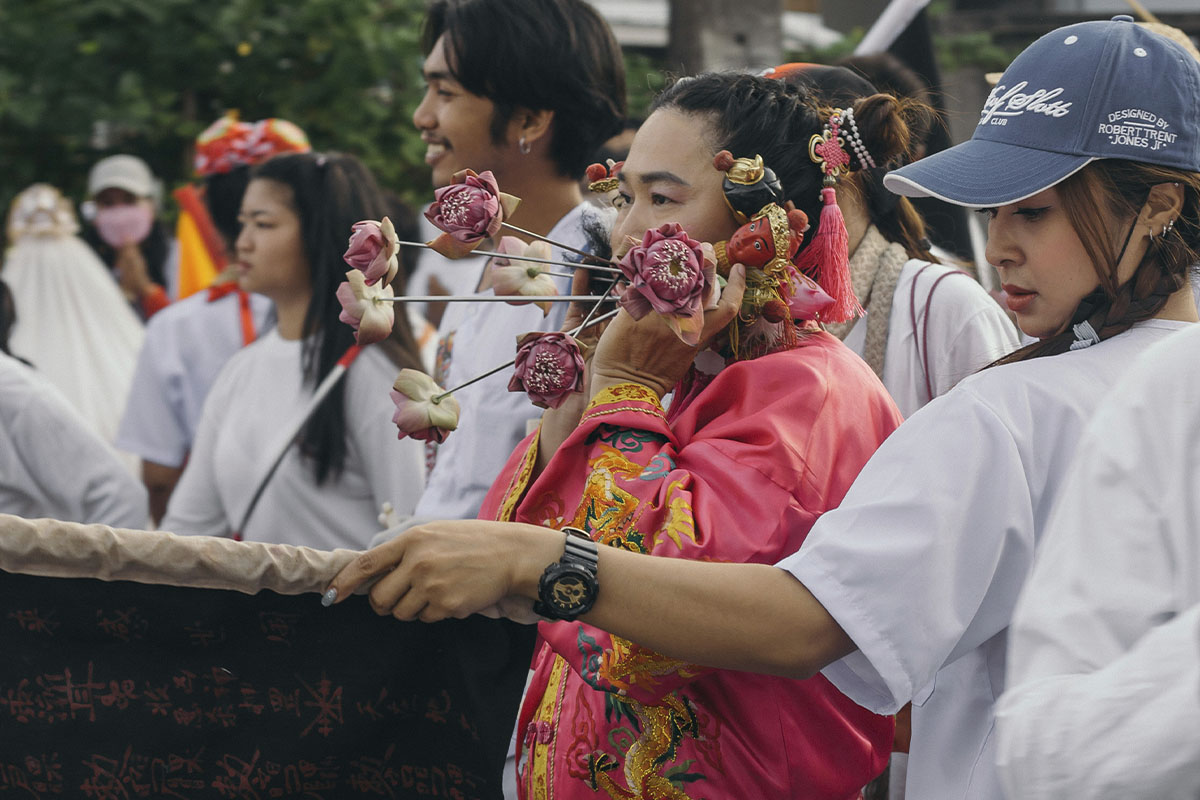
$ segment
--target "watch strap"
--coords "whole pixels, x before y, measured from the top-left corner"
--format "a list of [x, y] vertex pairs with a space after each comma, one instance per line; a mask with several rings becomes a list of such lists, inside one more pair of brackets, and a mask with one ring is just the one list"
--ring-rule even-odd
[[568, 526], [561, 529], [567, 534], [563, 555], [559, 563], [571, 563], [588, 568], [594, 575], [598, 570], [598, 548], [596, 544], [586, 532], [580, 529]]

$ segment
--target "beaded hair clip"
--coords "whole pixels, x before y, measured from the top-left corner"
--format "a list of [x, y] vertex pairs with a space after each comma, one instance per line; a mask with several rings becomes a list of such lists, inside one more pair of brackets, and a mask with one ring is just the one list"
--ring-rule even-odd
[[835, 188], [839, 178], [851, 172], [851, 158], [845, 147], [848, 140], [861, 167], [875, 165], [859, 133], [851, 107], [833, 111], [821, 134], [812, 134], [809, 143], [809, 157], [820, 168], [824, 176], [821, 197], [823, 205], [814, 239], [802, 255], [799, 266], [816, 280], [836, 301], [825, 313], [823, 320], [827, 322], [845, 322], [865, 313], [853, 292], [849, 272], [848, 235], [842, 213], [837, 204]]
[[848, 144], [862, 168], [873, 168], [877, 165], [865, 145], [859, 132], [852, 108], [848, 108], [835, 110], [831, 115], [821, 134], [815, 134], [810, 138], [809, 147], [810, 160], [818, 164], [825, 176], [825, 186], [832, 186], [840, 176], [849, 174], [851, 160], [846, 148]]

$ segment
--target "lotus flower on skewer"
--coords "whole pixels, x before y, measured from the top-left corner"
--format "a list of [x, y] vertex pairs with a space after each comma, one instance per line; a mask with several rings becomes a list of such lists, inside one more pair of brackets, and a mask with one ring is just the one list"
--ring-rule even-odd
[[461, 411], [459, 403], [453, 396], [449, 395], [428, 375], [418, 370], [404, 368], [396, 378], [390, 395], [396, 407], [392, 420], [399, 430], [398, 438], [409, 437], [424, 441], [443, 442], [452, 430], [456, 430]]
[[493, 175], [489, 170], [478, 174], [468, 169], [455, 173], [452, 184], [435, 190], [435, 200], [425, 212], [426, 218], [444, 233], [428, 243], [432, 249], [449, 258], [459, 258], [469, 254], [485, 239], [496, 235], [505, 219], [513, 213], [520, 201], [514, 196], [501, 192]]
[[620, 305], [636, 319], [640, 319], [652, 311], [662, 314], [670, 327], [686, 343], [693, 346], [698, 345], [705, 310], [715, 308], [720, 296], [720, 290], [716, 275], [716, 257], [711, 245], [691, 239], [677, 223], [669, 223], [647, 231], [640, 244], [632, 247], [624, 254], [619, 265], [629, 284], [621, 296]]
[[347, 264], [362, 272], [367, 285], [373, 285], [382, 278], [384, 284], [390, 284], [399, 270], [398, 254], [399, 250], [399, 240], [393, 224], [386, 215], [381, 221], [369, 220], [360, 221], [353, 226], [348, 247], [343, 256]]
[[[506, 258], [497, 258], [492, 261], [491, 272], [494, 293], [499, 296], [552, 296], [557, 294], [557, 286], [546, 264], [523, 260], [523, 256], [548, 260], [552, 257], [551, 246], [547, 243], [539, 240], [527, 244], [516, 237], [504, 236], [499, 242], [497, 252], [505, 254]], [[552, 304], [548, 301], [534, 302], [543, 310], [544, 315], [549, 313]], [[525, 305], [514, 298], [513, 305]]]
[[519, 339], [513, 374], [508, 386], [509, 391], [525, 391], [533, 404], [542, 408], [558, 408], [572, 393], [582, 391], [585, 365], [580, 345], [574, 337], [562, 332], [534, 332], [526, 334]]
[[338, 319], [356, 330], [356, 340], [359, 345], [367, 345], [383, 340], [391, 334], [395, 320], [394, 306], [390, 299], [395, 296], [392, 287], [387, 283], [367, 284], [363, 271], [351, 270], [346, 273], [347, 281], [339, 285], [336, 294], [342, 308]]

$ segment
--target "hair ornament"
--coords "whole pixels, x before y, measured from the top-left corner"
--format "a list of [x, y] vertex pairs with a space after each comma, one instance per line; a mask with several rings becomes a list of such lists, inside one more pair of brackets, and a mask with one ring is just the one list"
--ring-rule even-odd
[[833, 300], [798, 270], [794, 262], [809, 224], [807, 216], [784, 199], [783, 189], [775, 173], [763, 163], [762, 157], [735, 159], [729, 151], [721, 151], [714, 159], [714, 166], [725, 173], [724, 190], [727, 203], [741, 225], [728, 241], [714, 244], [719, 273], [727, 275], [732, 264], [741, 262], [746, 268], [746, 287], [738, 317], [728, 329], [730, 352], [734, 358], [753, 358], [766, 353], [795, 346], [797, 339], [795, 320], [817, 320]]
[[852, 107], [846, 107], [841, 114], [849, 129], [846, 140], [851, 146], [861, 166], [865, 168], [876, 168], [877, 164], [867, 149], [858, 131]]
[[821, 191], [822, 207], [817, 233], [811, 244], [802, 254], [800, 268], [811, 275], [826, 293], [835, 300], [822, 316], [822, 322], [846, 322], [865, 313], [853, 291], [849, 271], [848, 236], [844, 218], [836, 200], [835, 186], [839, 177], [850, 172], [850, 155], [845, 151], [841, 130], [844, 111], [835, 109], [821, 134], [815, 134], [810, 138], [809, 149], [810, 158], [824, 173], [824, 186]]
[[839, 177], [850, 173], [850, 157], [844, 147], [845, 143], [840, 131], [842, 111], [838, 110], [832, 113], [821, 134], [812, 134], [809, 143], [809, 155], [811, 160], [818, 165], [824, 174], [824, 184], [828, 187], [833, 186]]
[[774, 203], [782, 206], [786, 201], [781, 183], [773, 170], [765, 165], [760, 154], [752, 158], [736, 158], [727, 150], [721, 150], [714, 158], [714, 167], [725, 174], [723, 189], [725, 200], [738, 223], [744, 225], [769, 204]]
[[615, 161], [609, 158], [605, 164], [595, 163], [588, 166], [586, 170], [586, 175], [589, 181], [588, 186], [589, 191], [598, 194], [604, 194], [616, 191], [619, 185], [618, 174], [625, 161]]

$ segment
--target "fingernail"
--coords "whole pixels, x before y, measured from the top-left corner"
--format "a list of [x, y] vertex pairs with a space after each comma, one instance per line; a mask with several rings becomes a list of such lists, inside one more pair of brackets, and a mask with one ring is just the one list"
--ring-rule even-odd
[[331, 606], [336, 601], [338, 592], [336, 588], [330, 588], [323, 594], [321, 601], [322, 606], [327, 607]]

